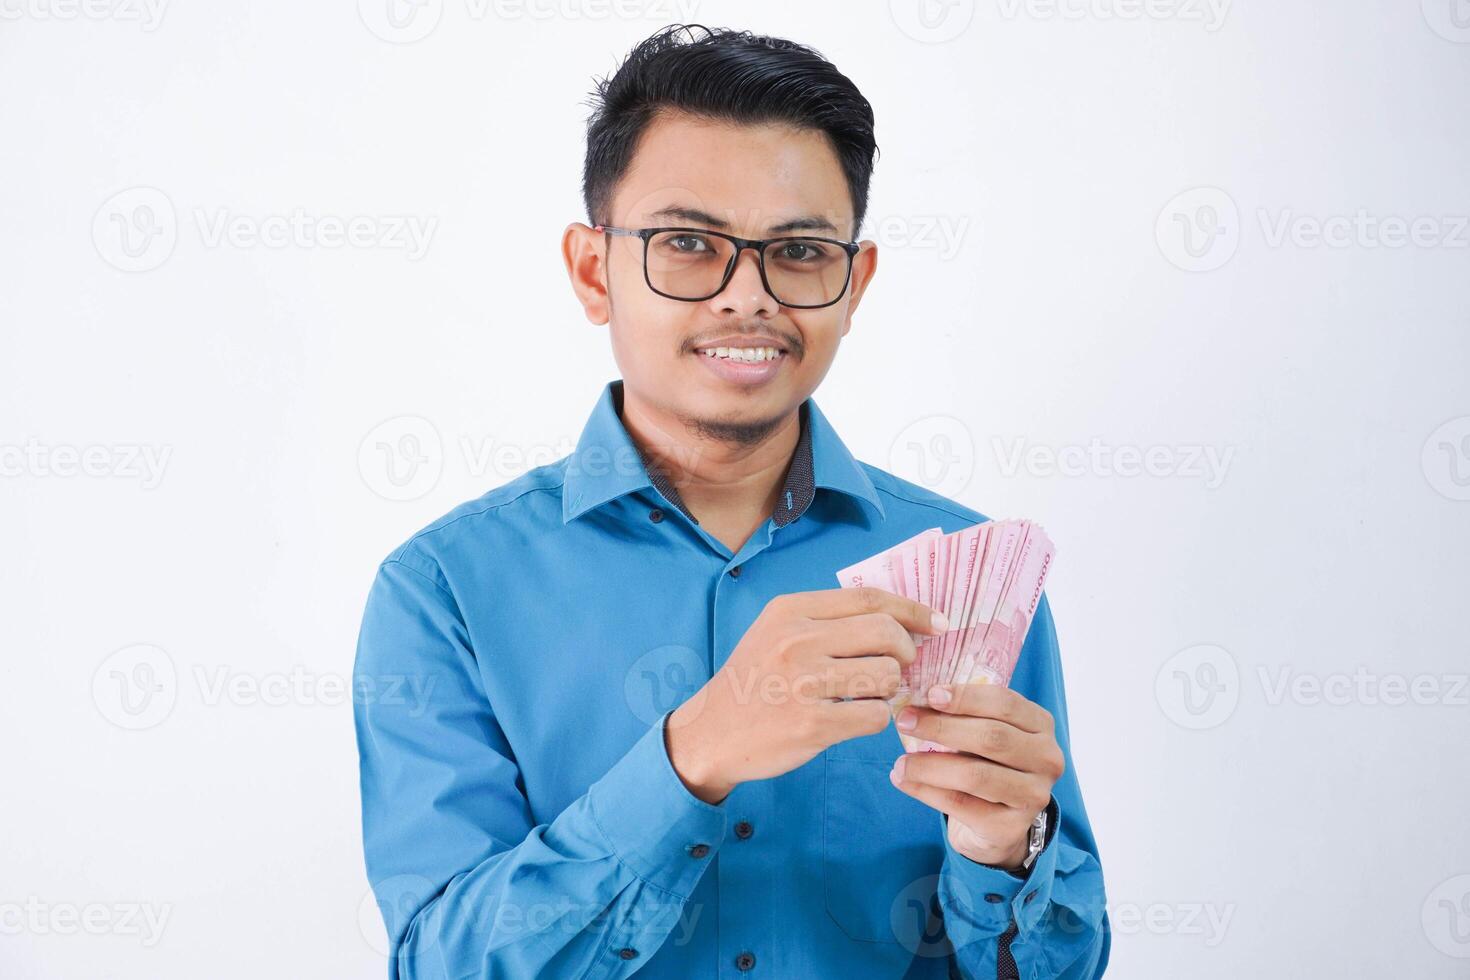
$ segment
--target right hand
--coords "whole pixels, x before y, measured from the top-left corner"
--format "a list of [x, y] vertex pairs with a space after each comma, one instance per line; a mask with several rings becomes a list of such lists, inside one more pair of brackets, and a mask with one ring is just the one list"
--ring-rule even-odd
[[836, 742], [881, 731], [890, 723], [889, 698], [899, 689], [901, 668], [912, 663], [917, 653], [912, 634], [933, 635], [943, 631], [932, 623], [933, 609], [912, 600], [871, 586], [790, 593], [770, 599], [720, 670], [671, 715], [666, 726], [666, 744], [673, 767], [693, 794], [708, 803], [720, 803], [739, 782], [773, 777], [799, 767]]

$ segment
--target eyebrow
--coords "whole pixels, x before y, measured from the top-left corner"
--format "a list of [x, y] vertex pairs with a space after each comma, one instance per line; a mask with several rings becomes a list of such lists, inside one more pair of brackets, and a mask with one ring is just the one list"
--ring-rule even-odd
[[[652, 212], [650, 216], [654, 218], [666, 218], [707, 225], [718, 230], [728, 230], [730, 226], [728, 222], [695, 208], [688, 208], [676, 205], [670, 205]], [[831, 222], [818, 215], [803, 215], [767, 228], [767, 234], [777, 234], [792, 231], [826, 231], [836, 234], [838, 230]]]

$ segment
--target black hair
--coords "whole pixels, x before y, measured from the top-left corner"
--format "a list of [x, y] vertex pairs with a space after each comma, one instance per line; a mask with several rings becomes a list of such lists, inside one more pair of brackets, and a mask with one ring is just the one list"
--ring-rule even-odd
[[630, 165], [641, 135], [662, 110], [679, 110], [715, 120], [740, 124], [783, 123], [826, 133], [846, 178], [854, 214], [854, 239], [866, 213], [870, 180], [877, 151], [871, 105], [852, 82], [814, 49], [788, 40], [729, 29], [676, 24], [663, 28], [635, 46], [613, 75], [598, 81], [591, 100], [583, 178], [583, 197], [590, 224], [612, 223], [608, 212], [616, 186]]

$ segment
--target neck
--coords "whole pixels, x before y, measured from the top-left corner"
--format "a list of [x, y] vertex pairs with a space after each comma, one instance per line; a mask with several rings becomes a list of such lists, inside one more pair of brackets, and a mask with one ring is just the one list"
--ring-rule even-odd
[[770, 421], [732, 423], [687, 417], [660, 409], [625, 388], [619, 415], [633, 442], [667, 475], [687, 507], [703, 525], [730, 528], [737, 535], [740, 528], [754, 529], [773, 513], [800, 436], [800, 407]]

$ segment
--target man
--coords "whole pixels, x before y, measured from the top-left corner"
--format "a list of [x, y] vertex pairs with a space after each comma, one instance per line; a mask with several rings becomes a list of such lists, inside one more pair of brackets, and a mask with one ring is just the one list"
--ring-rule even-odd
[[589, 128], [584, 190], [590, 222], [568, 227], [562, 246], [573, 289], [591, 323], [608, 325], [621, 378], [603, 388], [573, 453], [460, 506], [401, 545], [380, 565], [364, 617], [355, 666], [358, 691], [380, 692], [407, 676], [428, 702], [378, 696], [356, 698], [367, 868], [390, 934], [390, 977], [1096, 977], [1105, 969], [1110, 942], [1100, 862], [1070, 758], [1062, 673], [1049, 602], [1039, 604], [1010, 689], [953, 684], [948, 705], [906, 710], [900, 723], [957, 751], [905, 755], [886, 703], [920, 638], [943, 630], [920, 604], [877, 590], [837, 589], [837, 570], [934, 526], [949, 532], [986, 520], [982, 514], [853, 458], [813, 399], [877, 267], [873, 242], [852, 243], [862, 220], [875, 150], [870, 106], [848, 79], [812, 50], [778, 39], [677, 27], [654, 34], [604, 84]]

